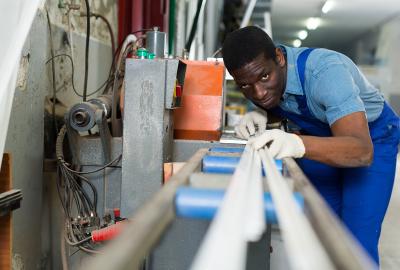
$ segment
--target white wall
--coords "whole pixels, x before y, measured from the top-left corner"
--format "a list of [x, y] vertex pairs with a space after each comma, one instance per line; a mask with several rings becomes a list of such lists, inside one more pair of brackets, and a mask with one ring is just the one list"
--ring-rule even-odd
[[400, 113], [400, 17], [397, 17], [382, 26], [378, 42], [376, 57], [376, 66], [378, 69], [381, 82], [381, 89], [385, 96], [397, 112]]

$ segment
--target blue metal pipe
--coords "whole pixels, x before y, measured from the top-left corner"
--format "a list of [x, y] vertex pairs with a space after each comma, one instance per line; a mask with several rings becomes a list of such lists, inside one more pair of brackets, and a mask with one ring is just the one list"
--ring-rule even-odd
[[245, 150], [244, 149], [243, 147], [214, 147], [209, 149], [210, 152], [214, 152], [229, 153], [241, 153]]
[[[203, 158], [202, 163], [202, 171], [206, 173], [214, 173], [229, 174], [233, 174], [234, 171], [238, 163], [239, 163], [240, 157], [228, 156], [219, 156], [207, 155]], [[276, 164], [277, 167], [279, 171], [282, 171], [282, 160], [275, 160]], [[263, 170], [263, 175], [265, 175], [264, 171]]]
[[[219, 206], [223, 199], [225, 192], [224, 190], [201, 189], [186, 187], [182, 187], [177, 190], [175, 198], [175, 203], [176, 215], [179, 217], [199, 219], [211, 220], [214, 216]], [[273, 224], [277, 224], [277, 219], [273, 202], [269, 192], [264, 192], [264, 207], [266, 219], [267, 222]], [[304, 200], [301, 194], [297, 193], [294, 193], [295, 199], [299, 207], [303, 210], [304, 206]]]

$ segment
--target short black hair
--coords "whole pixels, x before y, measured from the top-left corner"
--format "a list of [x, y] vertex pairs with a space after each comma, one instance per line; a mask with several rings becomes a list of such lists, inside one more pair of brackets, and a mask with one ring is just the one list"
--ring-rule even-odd
[[228, 70], [231, 71], [238, 69], [242, 67], [253, 60], [263, 52], [266, 59], [271, 59], [275, 60], [276, 56], [275, 46], [272, 40], [266, 32], [260, 28], [255, 26], [248, 26], [243, 28], [236, 30], [228, 34], [224, 42], [222, 49], [222, 53], [225, 65]]

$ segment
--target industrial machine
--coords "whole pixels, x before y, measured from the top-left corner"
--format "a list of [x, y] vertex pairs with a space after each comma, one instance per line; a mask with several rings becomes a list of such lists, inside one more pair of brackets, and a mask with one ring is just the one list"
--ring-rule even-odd
[[[236, 143], [223, 143], [220, 137], [228, 136], [223, 131], [224, 86], [225, 68], [220, 61], [193, 61], [163, 57], [165, 34], [155, 29], [147, 34], [146, 50], [140, 47], [135, 35], [128, 37], [122, 46], [114, 68], [114, 78], [112, 88], [101, 96], [73, 106], [65, 116], [65, 125], [58, 136], [57, 145], [58, 170], [59, 174], [58, 187], [65, 217], [64, 232], [68, 248], [65, 253], [80, 252], [66, 261], [72, 269], [189, 269], [213, 218], [224, 197], [224, 192], [241, 159], [244, 147], [241, 140], [230, 140]], [[279, 169], [279, 177], [289, 177], [294, 189], [293, 198], [310, 224], [321, 249], [335, 269], [365, 269], [374, 265], [336, 219], [293, 160], [275, 161], [274, 170]], [[267, 223], [266, 228], [260, 239], [249, 244], [246, 249], [246, 269], [269, 269], [271, 224], [280, 222], [268, 186], [264, 182], [264, 211]], [[94, 261], [88, 254], [95, 253]], [[184, 166], [176, 173], [177, 166]]]

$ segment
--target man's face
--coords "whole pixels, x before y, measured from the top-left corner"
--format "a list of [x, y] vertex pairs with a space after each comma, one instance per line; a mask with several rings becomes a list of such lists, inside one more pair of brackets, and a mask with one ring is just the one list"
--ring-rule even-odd
[[240, 68], [231, 72], [232, 75], [243, 94], [254, 103], [266, 109], [270, 109], [279, 105], [286, 83], [286, 62], [281, 49], [277, 48], [276, 50], [277, 56], [275, 60], [265, 58], [263, 53], [256, 57], [254, 60]]

